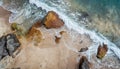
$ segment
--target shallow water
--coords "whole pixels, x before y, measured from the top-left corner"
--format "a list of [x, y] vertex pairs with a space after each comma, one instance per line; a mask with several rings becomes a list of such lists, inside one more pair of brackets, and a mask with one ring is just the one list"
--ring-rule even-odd
[[71, 0], [67, 0], [73, 5], [75, 5], [70, 7], [75, 8], [77, 9], [75, 10], [79, 10], [83, 12], [87, 12], [90, 16], [91, 20], [92, 18], [92, 22], [91, 26], [90, 24], [86, 24], [89, 26], [86, 26], [90, 29], [93, 29], [99, 32], [100, 32], [105, 36], [111, 41], [113, 42], [118, 46], [120, 46], [120, 40], [119, 35], [120, 37], [120, 30], [119, 32], [120, 26], [120, 22], [119, 17], [120, 19], [120, 14], [119, 10], [120, 12], [120, 8], [119, 4], [120, 6], [120, 1], [118, 0], [108, 0], [110, 1], [106, 0], [73, 0], [75, 1]]

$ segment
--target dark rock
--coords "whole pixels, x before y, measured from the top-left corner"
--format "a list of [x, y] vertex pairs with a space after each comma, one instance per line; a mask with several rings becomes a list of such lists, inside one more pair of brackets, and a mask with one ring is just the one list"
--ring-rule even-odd
[[79, 52], [84, 52], [88, 50], [88, 47], [84, 47], [86, 48], [81, 48]]
[[4, 47], [6, 42], [5, 36], [4, 36], [0, 38], [0, 59], [1, 61], [2, 57], [4, 51]]
[[82, 56], [82, 57], [79, 62], [79, 69], [90, 69], [90, 64], [88, 60], [85, 56]]
[[108, 50], [107, 45], [103, 43], [103, 45], [99, 45], [97, 53], [97, 58], [102, 59], [104, 57]]
[[16, 35], [14, 34], [8, 34], [6, 37], [7, 40], [6, 45], [9, 55], [12, 56], [14, 54], [12, 53], [16, 51], [16, 50], [20, 45], [20, 44], [19, 40], [18, 40]]
[[[5, 36], [2, 36], [0, 39], [0, 60], [6, 56], [8, 55], [11, 56], [14, 54], [12, 53], [16, 51], [16, 50], [20, 45], [20, 44], [19, 40], [18, 40], [16, 35], [14, 34], [9, 34]], [[16, 24], [13, 24], [12, 30], [13, 29], [14, 30], [18, 30], [18, 27], [17, 29]]]
[[58, 14], [53, 11], [49, 11], [48, 13], [43, 20], [44, 21], [42, 21], [46, 28], [59, 28], [64, 25], [64, 24], [63, 20], [60, 19], [58, 15]]

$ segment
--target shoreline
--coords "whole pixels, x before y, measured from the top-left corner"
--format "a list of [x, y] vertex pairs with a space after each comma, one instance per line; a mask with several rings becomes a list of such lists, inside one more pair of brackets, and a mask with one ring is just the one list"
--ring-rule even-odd
[[[4, 65], [5, 63], [5, 68], [18, 68], [20, 67], [22, 69], [67, 69], [65, 68], [71, 69], [75, 69], [77, 67], [78, 61], [82, 55], [87, 55], [83, 52], [84, 53], [75, 53], [78, 51], [82, 48], [88, 47], [91, 46], [92, 42], [88, 35], [82, 34], [80, 34], [72, 30], [67, 29], [66, 26], [64, 26], [58, 29], [47, 29], [43, 26], [38, 28], [37, 28], [42, 34], [42, 41], [36, 46], [33, 42], [35, 41], [30, 41], [30, 42], [26, 40], [27, 39], [23, 37], [19, 39], [21, 43], [22, 43], [20, 52], [13, 58], [9, 56], [8, 56], [2, 60], [1, 61], [0, 65], [2, 64]], [[9, 13], [5, 13], [5, 14], [7, 18], [3, 18], [3, 21], [1, 20], [0, 25], [0, 26], [4, 25], [4, 27], [0, 27], [1, 28], [6, 29], [1, 32], [0, 34], [2, 37], [3, 33], [7, 34], [12, 31], [10, 29], [10, 24], [8, 22]], [[60, 42], [58, 45], [55, 41], [55, 36], [61, 36]], [[96, 62], [97, 60], [95, 56], [97, 54], [94, 54], [93, 62], [95, 58]], [[103, 59], [103, 63], [108, 61], [105, 60], [107, 57], [105, 57], [105, 59]], [[61, 30], [62, 31], [66, 31], [61, 35], [60, 34]], [[103, 68], [105, 67], [104, 64], [102, 64]], [[2, 18], [3, 15], [1, 15], [1, 18]], [[110, 59], [112, 58], [109, 59], [112, 61], [114, 61]], [[95, 64], [98, 62], [93, 63]], [[116, 63], [118, 62], [116, 61], [115, 61]], [[107, 63], [108, 65], [109, 63], [109, 62]], [[93, 67], [95, 67], [94, 64]]]

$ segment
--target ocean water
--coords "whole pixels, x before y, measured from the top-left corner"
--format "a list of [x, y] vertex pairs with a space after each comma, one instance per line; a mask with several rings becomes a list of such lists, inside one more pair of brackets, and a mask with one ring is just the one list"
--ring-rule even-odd
[[[108, 45], [109, 51], [107, 57], [108, 55], [108, 57], [113, 55], [119, 59], [117, 60], [120, 60], [120, 56], [119, 41], [120, 32], [119, 29], [120, 29], [119, 22], [119, 6], [118, 6], [120, 1], [118, 0], [108, 0], [110, 1], [104, 0], [66, 0], [21, 0], [20, 2], [17, 0], [1, 0], [0, 2], [1, 6], [9, 11], [13, 12], [12, 13], [9, 19], [10, 24], [11, 23], [15, 22], [21, 24], [26, 27], [29, 28], [33, 23], [39, 19], [41, 19], [45, 16], [48, 11], [55, 11], [65, 23], [66, 26], [71, 30], [73, 30], [79, 33], [80, 34], [88, 34], [93, 41], [93, 44], [92, 44], [87, 52], [85, 52], [86, 56], [88, 56], [89, 60], [93, 60], [92, 62], [94, 62], [93, 58], [92, 57], [93, 54], [97, 54], [94, 52], [96, 52], [98, 45], [104, 43]], [[77, 53], [78, 53], [77, 51], [72, 49], [67, 46], [70, 49]], [[115, 64], [115, 65], [119, 67], [119, 66]], [[117, 69], [119, 69], [118, 67]], [[116, 4], [113, 4], [114, 3]], [[114, 67], [114, 64], [113, 65]]]
[[120, 9], [120, 5], [119, 7], [120, 3], [120, 0], [67, 0], [71, 2], [70, 3], [74, 5], [72, 8], [77, 8], [74, 10], [78, 10], [78, 11], [80, 10], [81, 12], [85, 12], [89, 14], [90, 16], [91, 21], [92, 19], [92, 23], [91, 25], [87, 24], [89, 29], [93, 29], [101, 33], [105, 36], [111, 41], [116, 44], [116, 45], [120, 47], [120, 42], [119, 44], [120, 40], [120, 36], [119, 38], [120, 34], [120, 30], [119, 32], [120, 26], [120, 18], [119, 20], [120, 16], [120, 11], [119, 13]]

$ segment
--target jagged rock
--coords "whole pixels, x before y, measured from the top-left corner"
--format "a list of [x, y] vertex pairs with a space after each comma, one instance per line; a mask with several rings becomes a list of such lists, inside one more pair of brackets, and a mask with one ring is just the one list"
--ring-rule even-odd
[[88, 50], [88, 47], [84, 47], [86, 48], [81, 48], [79, 52], [84, 52]]
[[64, 24], [63, 20], [60, 19], [58, 15], [58, 14], [53, 11], [49, 11], [48, 13], [43, 20], [43, 22], [46, 28], [59, 28], [64, 25]]
[[7, 43], [6, 41], [6, 45], [9, 55], [12, 56], [14, 54], [12, 53], [16, 51], [16, 50], [20, 45], [20, 44], [19, 40], [18, 40], [16, 35], [14, 34], [8, 34], [6, 37]]
[[83, 55], [79, 62], [79, 69], [90, 69], [90, 65], [91, 65], [87, 58], [84, 56]]
[[97, 53], [97, 58], [102, 59], [104, 57], [108, 50], [107, 45], [103, 43], [102, 47], [101, 45], [99, 45]]

